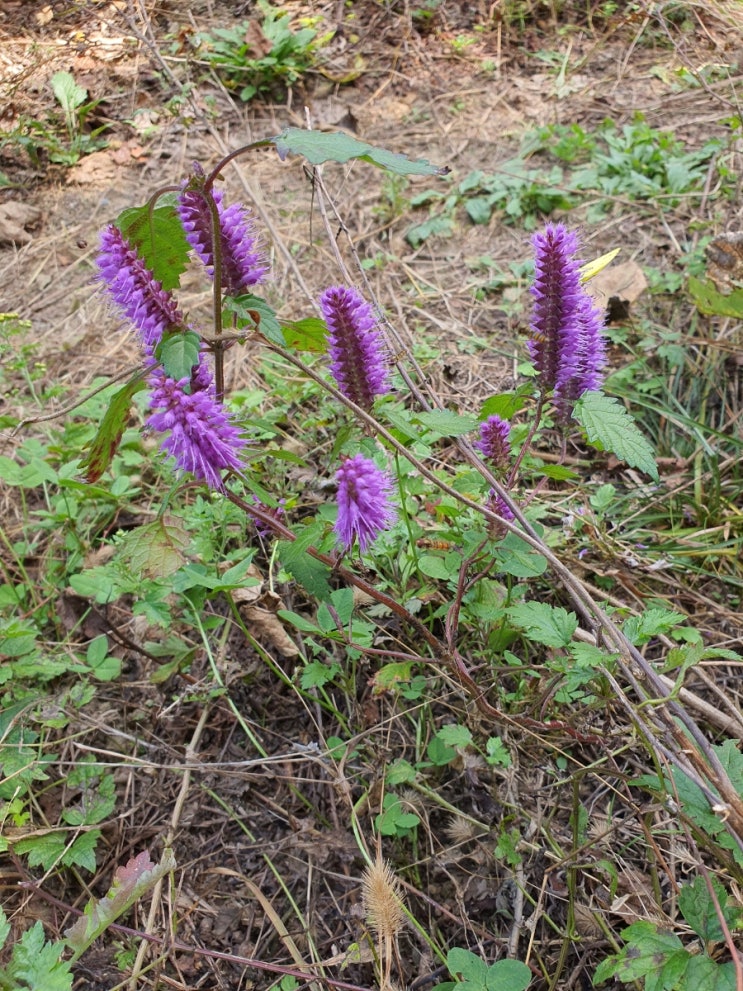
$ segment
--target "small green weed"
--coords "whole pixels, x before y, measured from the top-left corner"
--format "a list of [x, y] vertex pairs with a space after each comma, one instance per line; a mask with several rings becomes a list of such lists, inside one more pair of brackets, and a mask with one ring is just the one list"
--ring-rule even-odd
[[56, 72], [51, 79], [51, 87], [63, 113], [63, 130], [56, 119], [36, 120], [24, 116], [13, 131], [0, 133], [0, 145], [16, 145], [24, 149], [36, 166], [40, 163], [40, 152], [44, 152], [52, 163], [70, 166], [76, 164], [81, 157], [105, 147], [107, 142], [99, 136], [111, 125], [105, 123], [92, 130], [86, 130], [88, 118], [98, 105], [100, 100], [88, 101], [88, 91], [77, 83], [70, 72]]
[[[605, 121], [592, 133], [577, 125], [550, 125], [525, 135], [518, 157], [506, 161], [494, 175], [478, 170], [471, 172], [448, 194], [436, 189], [424, 190], [410, 200], [411, 207], [429, 206], [429, 218], [409, 228], [405, 237], [414, 248], [433, 235], [445, 236], [454, 232], [457, 212], [462, 207], [471, 223], [486, 225], [496, 212], [503, 223], [519, 223], [529, 231], [553, 212], [582, 208], [589, 223], [597, 223], [611, 213], [617, 200], [643, 201], [663, 210], [677, 208], [682, 197], [701, 189], [711, 161], [715, 160], [721, 180], [720, 194], [732, 190], [733, 178], [724, 160], [730, 142], [722, 138], [711, 138], [699, 149], [690, 149], [672, 133], [650, 127], [639, 113], [619, 129], [612, 120]], [[558, 162], [539, 167], [530, 163], [537, 152]]]
[[473, 952], [455, 946], [447, 954], [447, 967], [455, 981], [441, 983], [435, 986], [431, 991], [492, 991], [496, 988], [500, 991], [525, 991], [532, 979], [531, 969], [520, 961], [504, 959], [489, 965]]
[[258, 0], [258, 6], [263, 16], [263, 22], [245, 22], [229, 28], [217, 28], [211, 33], [199, 33], [194, 39], [199, 57], [217, 73], [229, 89], [237, 92], [241, 101], [246, 102], [258, 95], [280, 96], [303, 76], [315, 64], [315, 51], [332, 37], [332, 32], [320, 37], [310, 19], [304, 19], [308, 25], [294, 31], [291, 26], [291, 16], [287, 11], [273, 6], [265, 0]]

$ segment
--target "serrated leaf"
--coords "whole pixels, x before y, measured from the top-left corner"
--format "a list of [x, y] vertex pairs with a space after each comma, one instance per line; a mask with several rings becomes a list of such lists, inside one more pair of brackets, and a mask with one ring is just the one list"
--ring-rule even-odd
[[233, 313], [237, 316], [237, 325], [240, 330], [249, 326], [253, 328], [271, 342], [283, 347], [286, 343], [281, 326], [272, 307], [263, 298], [250, 294], [237, 297], [226, 297], [224, 301], [224, 307], [226, 311]]
[[599, 392], [586, 392], [576, 403], [573, 410], [573, 416], [584, 428], [587, 440], [591, 444], [612, 453], [632, 467], [636, 467], [658, 481], [659, 477], [652, 447], [641, 433], [633, 418], [615, 398], [606, 396]]
[[436, 735], [437, 735], [446, 746], [457, 748], [465, 748], [472, 744], [472, 734], [467, 727], [457, 724], [448, 724], [441, 727]]
[[[711, 897], [704, 878], [698, 875], [692, 883], [682, 886], [679, 895], [679, 908], [685, 920], [702, 940], [712, 942], [723, 941], [724, 935], [714, 902]], [[709, 877], [724, 918], [729, 929], [734, 930], [741, 924], [741, 909], [728, 905], [728, 897], [723, 885], [714, 878]]]
[[280, 329], [287, 347], [295, 350], [316, 353], [324, 353], [327, 349], [327, 327], [326, 322], [318, 318], [305, 318], [305, 319], [282, 324]]
[[430, 554], [422, 554], [418, 560], [418, 568], [420, 573], [436, 580], [441, 580], [445, 581], [455, 578], [458, 572], [458, 568], [452, 569], [448, 567], [444, 558]]
[[407, 156], [390, 152], [362, 141], [344, 132], [325, 132], [288, 127], [270, 141], [274, 143], [282, 161], [289, 154], [303, 155], [313, 166], [329, 161], [344, 163], [354, 159], [360, 159], [399, 175], [447, 175], [450, 169], [436, 166], [424, 160], [411, 161]]
[[145, 388], [145, 382], [138, 377], [130, 381], [113, 395], [95, 436], [88, 447], [81, 465], [84, 477], [88, 483], [95, 483], [110, 465], [117, 450], [126, 425], [133, 395]]
[[72, 985], [71, 962], [60, 960], [64, 945], [58, 941], [53, 943], [45, 940], [44, 932], [41, 922], [37, 921], [30, 929], [26, 930], [16, 944], [6, 971], [11, 986], [20, 990], [21, 986], [38, 991], [70, 991]]
[[149, 205], [125, 210], [116, 219], [115, 224], [144, 261], [146, 266], [166, 291], [179, 287], [181, 274], [185, 271], [188, 261], [189, 247], [181, 222], [174, 206], [169, 203], [150, 210]]
[[561, 607], [555, 607], [543, 602], [530, 601], [518, 604], [507, 610], [508, 617], [515, 625], [525, 630], [531, 640], [552, 647], [565, 647], [570, 643], [578, 625], [577, 616]]
[[686, 622], [687, 617], [682, 614], [659, 608], [646, 609], [640, 616], [632, 616], [627, 619], [622, 626], [622, 630], [626, 637], [635, 645], [642, 645], [655, 636], [669, 633], [674, 627]]
[[150, 579], [164, 578], [173, 574], [184, 565], [186, 558], [184, 553], [190, 542], [190, 535], [177, 518], [172, 516], [164, 516], [130, 531], [124, 538], [119, 553], [120, 559], [134, 575]]
[[192, 331], [186, 331], [165, 334], [157, 346], [155, 353], [157, 358], [162, 364], [164, 372], [168, 377], [177, 381], [190, 377], [193, 368], [198, 362], [201, 342], [198, 334]]
[[74, 950], [75, 960], [113, 922], [129, 908], [159, 880], [167, 874], [174, 870], [176, 865], [172, 850], [166, 849], [159, 864], [153, 865], [146, 851], [130, 859], [124, 867], [118, 868], [114, 874], [112, 886], [103, 898], [90, 900], [85, 907], [83, 914], [71, 928], [65, 931], [65, 939]]

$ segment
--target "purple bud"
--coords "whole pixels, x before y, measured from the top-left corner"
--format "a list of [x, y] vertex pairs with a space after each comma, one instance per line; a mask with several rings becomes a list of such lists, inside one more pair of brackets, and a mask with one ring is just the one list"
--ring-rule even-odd
[[225, 208], [222, 190], [213, 189], [208, 192], [202, 189], [184, 189], [179, 198], [178, 211], [188, 242], [206, 267], [211, 277], [214, 278], [214, 249], [212, 212], [206, 197], [210, 197], [216, 207], [219, 219], [220, 237], [221, 281], [223, 290], [232, 297], [247, 293], [264, 280], [269, 268], [264, 256], [258, 247], [255, 228], [249, 210], [237, 202]]
[[110, 225], [102, 232], [100, 240], [101, 248], [96, 262], [100, 279], [104, 284], [106, 290], [123, 313], [139, 330], [145, 350], [153, 350], [166, 331], [183, 328], [184, 319], [171, 293], [162, 289], [161, 283], [155, 279], [143, 260], [117, 227]]
[[495, 414], [480, 424], [480, 439], [475, 445], [481, 452], [485, 458], [489, 460], [494, 468], [502, 468], [506, 466], [510, 458], [511, 452], [509, 441], [510, 423]]
[[223, 490], [221, 472], [226, 469], [240, 471], [242, 467], [241, 453], [246, 443], [224, 407], [216, 398], [213, 380], [202, 354], [199, 364], [191, 376], [177, 381], [166, 376], [162, 368], [155, 368], [149, 377], [151, 413], [146, 424], [153, 430], [170, 433], [160, 447], [175, 459], [177, 468], [190, 473], [214, 489]]
[[344, 549], [349, 551], [356, 539], [362, 552], [374, 541], [382, 530], [390, 526], [396, 518], [396, 512], [389, 498], [393, 485], [388, 474], [377, 467], [373, 461], [358, 454], [343, 463], [336, 474], [337, 488], [338, 515], [334, 530]]
[[389, 370], [382, 337], [370, 306], [355, 289], [341, 286], [332, 286], [325, 290], [320, 299], [320, 306], [328, 327], [328, 351], [331, 361], [330, 367], [339, 389], [347, 398], [366, 410], [370, 409], [376, 397], [389, 391]]

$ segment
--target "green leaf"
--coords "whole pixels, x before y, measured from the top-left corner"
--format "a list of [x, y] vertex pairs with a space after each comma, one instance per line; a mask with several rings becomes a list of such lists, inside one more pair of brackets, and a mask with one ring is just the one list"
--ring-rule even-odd
[[536, 474], [558, 481], [573, 480], [580, 478], [580, 474], [564, 466], [555, 464], [557, 465], [544, 465], [536, 470]]
[[26, 930], [14, 947], [11, 959], [6, 969], [6, 974], [10, 981], [9, 986], [20, 991], [22, 986], [37, 991], [71, 991], [73, 980], [71, 971], [71, 962], [61, 960], [64, 944], [60, 942], [51, 943], [45, 940], [44, 932], [41, 922], [37, 921], [30, 929]]
[[520, 961], [509, 959], [502, 959], [497, 961], [488, 968], [487, 979], [487, 991], [525, 991], [532, 979], [532, 971], [527, 965]]
[[498, 546], [495, 554], [496, 562], [496, 569], [518, 578], [536, 577], [544, 573], [547, 568], [547, 561], [541, 554], [530, 547], [521, 537], [513, 533], [508, 533]]
[[691, 957], [686, 970], [683, 984], [679, 986], [680, 991], [736, 991], [737, 985], [735, 966], [732, 962], [720, 964], [705, 954]]
[[444, 558], [433, 554], [422, 554], [418, 560], [418, 566], [420, 573], [434, 579], [446, 581], [455, 578], [458, 572], [458, 568], [453, 569], [448, 566]]
[[86, 655], [86, 660], [95, 678], [101, 681], [112, 681], [121, 674], [121, 659], [108, 655], [108, 638], [104, 635], [97, 637], [89, 644]]
[[633, 644], [638, 645], [644, 644], [654, 636], [669, 633], [673, 628], [686, 621], [687, 617], [682, 614], [659, 608], [646, 609], [640, 616], [630, 616], [623, 624], [622, 631]]
[[290, 349], [315, 353], [324, 353], [327, 349], [327, 326], [324, 320], [317, 318], [306, 318], [301, 320], [282, 324], [280, 328], [286, 345]]
[[318, 625], [308, 620], [304, 617], [296, 613], [289, 610], [277, 610], [277, 616], [283, 620], [290, 623], [301, 632], [316, 635], [322, 635], [322, 631]]
[[632, 467], [636, 467], [658, 481], [659, 477], [652, 447], [641, 433], [633, 418], [615, 398], [606, 396], [599, 392], [586, 392], [576, 403], [572, 415], [584, 428], [588, 442], [599, 449], [609, 451]]
[[167, 333], [157, 345], [155, 353], [157, 358], [161, 363], [167, 376], [177, 381], [190, 376], [193, 368], [198, 362], [201, 341], [198, 335], [192, 331]]
[[330, 599], [331, 590], [329, 585], [330, 569], [324, 564], [314, 559], [307, 553], [307, 549], [322, 539], [322, 527], [317, 524], [312, 524], [299, 531], [294, 541], [278, 541], [278, 553], [283, 566], [289, 571], [297, 582], [315, 598], [325, 601]]
[[561, 607], [554, 607], [544, 602], [530, 601], [515, 605], [507, 610], [508, 617], [516, 625], [525, 630], [531, 640], [552, 647], [566, 647], [571, 641], [578, 624], [577, 616]]
[[0, 907], [0, 949], [2, 949], [10, 932], [11, 927], [3, 910]]
[[145, 388], [145, 382], [140, 376], [131, 380], [111, 397], [106, 412], [101, 421], [95, 436], [87, 448], [81, 467], [87, 483], [95, 483], [110, 465], [119, 446], [128, 418], [133, 396]]
[[224, 309], [236, 315], [238, 329], [251, 328], [261, 334], [269, 341], [283, 347], [286, 343], [281, 326], [272, 307], [263, 298], [250, 294], [237, 297], [226, 297], [224, 301]]
[[143, 259], [147, 267], [166, 291], [179, 287], [181, 275], [187, 267], [190, 248], [174, 205], [168, 204], [151, 209], [147, 204], [141, 207], [127, 209], [118, 216], [115, 225]]
[[425, 426], [432, 435], [430, 439], [459, 436], [469, 432], [474, 429], [476, 422], [473, 417], [463, 416], [447, 410], [433, 410], [433, 411], [417, 413], [415, 419]]
[[280, 158], [284, 160], [288, 154], [303, 155], [313, 166], [329, 161], [344, 163], [354, 159], [359, 159], [399, 175], [447, 175], [450, 169], [436, 166], [424, 160], [411, 161], [405, 155], [393, 153], [359, 140], [343, 132], [325, 132], [289, 127], [269, 140], [275, 144]]
[[326, 664], [319, 660], [315, 660], [308, 663], [303, 670], [300, 679], [300, 685], [305, 691], [314, 688], [321, 688], [326, 684], [333, 681], [336, 676], [340, 673], [340, 666], [336, 663]]
[[125, 536], [119, 550], [119, 559], [135, 576], [150, 579], [166, 578], [180, 569], [186, 562], [185, 551], [190, 543], [190, 534], [183, 527], [180, 520], [173, 516], [164, 516], [149, 523], [136, 528]]
[[89, 92], [84, 88], [76, 83], [73, 76], [68, 72], [61, 71], [53, 74], [50, 81], [53, 93], [66, 114], [73, 114], [74, 110], [83, 104], [87, 98]]
[[385, 836], [405, 835], [420, 823], [420, 819], [416, 814], [405, 812], [399, 798], [395, 795], [387, 793], [383, 801], [383, 812], [375, 818], [376, 829]]
[[684, 950], [679, 938], [675, 934], [659, 931], [654, 924], [643, 920], [633, 924], [621, 933], [626, 944], [619, 953], [601, 962], [594, 976], [594, 986], [615, 976], [622, 982], [627, 983], [659, 972], [668, 958]]
[[700, 312], [706, 315], [710, 315], [728, 317], [739, 320], [743, 319], [743, 289], [737, 289], [728, 294], [719, 293], [711, 281], [704, 282], [696, 277], [690, 276], [688, 286], [691, 297]]
[[457, 751], [452, 747], [448, 746], [437, 733], [430, 741], [427, 748], [427, 759], [435, 766], [445, 766], [449, 764], [457, 758]]
[[458, 724], [449, 724], [441, 727], [436, 735], [446, 746], [463, 749], [471, 745], [473, 740], [471, 731], [466, 727]]
[[479, 957], [470, 951], [459, 947], [454, 947], [447, 953], [447, 967], [451, 975], [456, 978], [461, 978], [465, 981], [470, 982], [476, 987], [480, 987], [485, 991], [487, 979], [488, 965]]
[[[700, 938], [706, 942], [718, 942], [724, 940], [724, 935], [715, 906], [703, 877], [697, 876], [691, 884], [682, 885], [679, 896], [679, 908], [686, 921]], [[722, 884], [711, 876], [711, 883], [723, 915], [729, 929], [734, 930], [740, 927], [743, 920], [741, 909], [728, 905], [728, 896]]]
[[493, 415], [497, 415], [506, 420], [510, 420], [517, 413], [526, 405], [527, 399], [526, 395], [516, 392], [493, 395], [486, 400], [481, 407], [478, 416], [478, 421], [482, 421]]

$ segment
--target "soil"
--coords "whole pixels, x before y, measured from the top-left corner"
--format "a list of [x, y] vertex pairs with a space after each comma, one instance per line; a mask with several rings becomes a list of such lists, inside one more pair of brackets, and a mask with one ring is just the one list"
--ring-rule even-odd
[[[311, 16], [332, 35], [317, 66], [280, 101], [240, 103], [192, 53], [193, 35], [255, 16], [253, 4], [156, 0], [34, 3], [6, 0], [0, 13], [0, 128], [9, 132], [25, 117], [60, 130], [59, 109], [50, 90], [51, 73], [68, 70], [97, 103], [87, 127], [105, 126], [106, 146], [67, 166], [52, 163], [41, 143], [32, 154], [10, 141], [0, 147], [0, 309], [31, 321], [35, 360], [45, 368], [34, 387], [0, 400], [0, 411], [21, 418], [47, 415], [100, 377], [123, 374], [133, 362], [131, 340], [93, 285], [99, 230], [121, 211], [186, 176], [194, 160], [209, 169], [229, 150], [292, 126], [348, 130], [372, 144], [448, 166], [456, 183], [476, 168], [492, 174], [517, 153], [524, 132], [549, 123], [579, 124], [588, 131], [609, 117], [621, 127], [640, 112], [652, 127], [669, 129], [693, 148], [726, 131], [740, 94], [743, 36], [733, 8], [689, 5], [685, 20], [660, 23], [641, 11], [600, 15], [601, 4], [522, 3], [523, 14], [508, 21], [501, 9], [520, 5], [447, 2], [422, 5], [361, 0], [284, 4], [294, 17]], [[413, 761], [416, 745], [395, 700], [366, 691], [349, 715], [364, 762], [337, 764], [318, 743], [334, 732], [322, 710], [302, 705], [237, 631], [223, 647], [219, 662], [228, 694], [205, 704], [197, 689], [211, 679], [208, 657], [197, 651], [187, 679], [153, 685], [154, 659], [128, 650], [123, 680], [101, 690], [59, 760], [79, 758], [81, 741], [100, 754], [122, 755], [117, 774], [121, 816], [107, 825], [97, 875], [81, 887], [61, 876], [45, 887], [57, 899], [50, 908], [39, 893], [24, 900], [17, 926], [39, 917], [53, 930], [71, 924], [64, 907], [106, 890], [114, 868], [144, 848], [157, 860], [170, 825], [176, 822], [176, 887], [163, 893], [156, 920], [141, 906], [125, 921], [132, 931], [152, 933], [154, 968], [139, 978], [138, 988], [269, 988], [275, 976], [259, 970], [260, 962], [322, 973], [364, 988], [375, 986], [361, 904], [362, 860], [352, 826], [352, 805], [365, 837], [372, 837], [385, 765], [401, 756]], [[529, 947], [535, 989], [588, 989], [595, 963], [610, 950], [604, 934], [647, 915], [658, 899], [653, 864], [629, 851], [614, 891], [596, 864], [624, 839], [601, 829], [610, 799], [587, 774], [562, 781], [559, 748], [570, 745], [584, 770], [608, 752], [628, 808], [637, 807], [613, 754], [627, 728], [608, 710], [581, 728], [586, 742], [544, 740], [502, 726], [487, 727], [453, 683], [432, 714], [440, 722], [465, 718], [477, 733], [505, 735], [518, 761], [509, 769], [462, 762], [443, 769], [436, 790], [458, 815], [412, 790], [404, 801], [423, 820], [417, 847], [391, 842], [384, 852], [405, 874], [405, 895], [419, 924], [442, 945], [468, 947], [491, 962], [512, 949], [523, 960]], [[263, 150], [235, 160], [225, 172], [228, 195], [252, 202], [270, 247], [273, 275], [267, 296], [284, 318], [309, 315], [322, 288], [340, 280], [338, 254], [352, 282], [360, 282], [359, 257], [376, 302], [408, 344], [435, 339], [438, 348], [424, 359], [429, 380], [447, 406], [471, 413], [490, 395], [510, 387], [526, 331], [526, 283], [491, 292], [489, 270], [529, 259], [529, 233], [500, 214], [477, 226], [458, 216], [453, 236], [430, 238], [414, 250], [404, 236], [414, 219], [407, 200], [448, 180], [396, 181], [363, 163], [323, 166], [321, 180], [338, 219], [323, 227], [319, 183], [301, 161]], [[703, 235], [743, 228], [743, 199], [727, 200], [718, 214], [711, 191], [663, 216], [627, 203], [583, 232], [590, 257], [621, 245], [624, 258], [664, 271]], [[407, 927], [393, 971], [395, 986], [423, 989], [447, 978], [419, 931]], [[96, 991], [118, 985], [115, 950], [140, 944], [124, 931], [85, 957], [75, 987]], [[594, 789], [587, 858], [577, 879], [558, 851], [573, 849], [572, 800]], [[193, 320], [208, 319], [210, 296], [195, 278], [185, 282], [181, 300]], [[696, 73], [713, 62], [730, 68], [715, 81], [687, 89], [673, 85], [680, 70]], [[523, 809], [532, 825], [511, 857], [495, 844]], [[235, 354], [228, 365], [228, 389], [250, 384], [253, 362]], [[658, 836], [674, 815], [645, 801], [641, 811]], [[568, 886], [578, 883], [580, 917], [567, 919]], [[363, 800], [359, 784], [373, 762], [380, 779]], [[100, 619], [135, 634], [127, 616], [110, 611]], [[235, 712], [270, 756], [259, 759]], [[198, 727], [199, 750], [186, 773], [190, 743]], [[292, 658], [278, 656], [274, 663], [291, 679]], [[10, 454], [17, 440], [0, 434], [0, 453]], [[9, 533], [21, 510], [7, 501]], [[566, 926], [576, 935], [562, 960]]]

